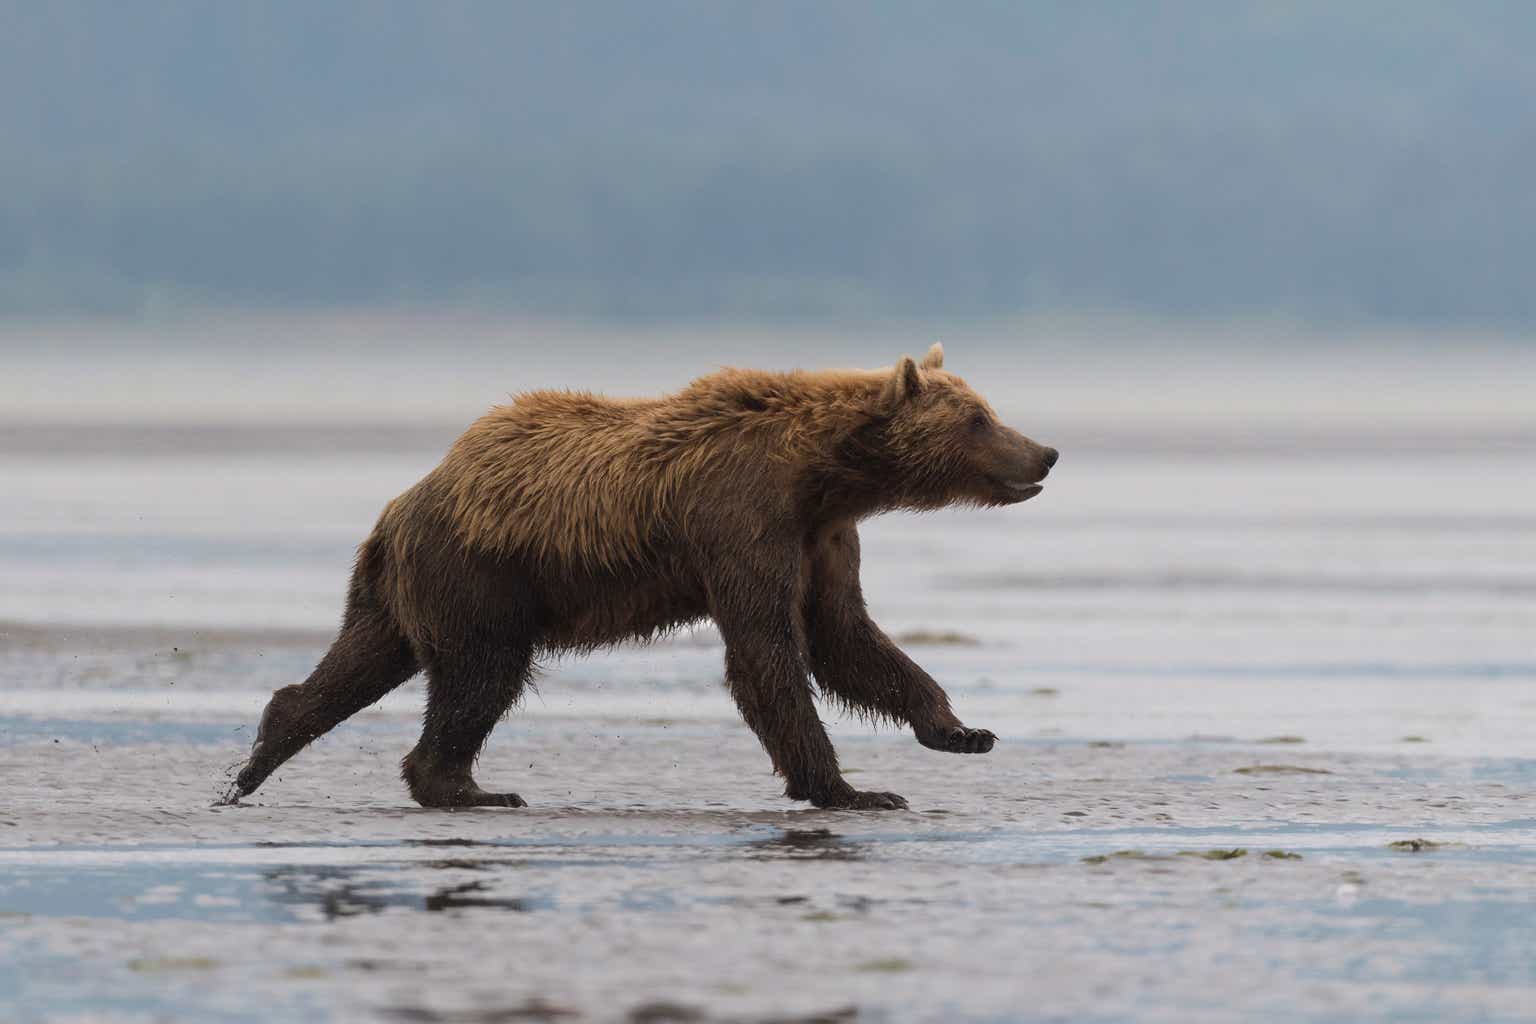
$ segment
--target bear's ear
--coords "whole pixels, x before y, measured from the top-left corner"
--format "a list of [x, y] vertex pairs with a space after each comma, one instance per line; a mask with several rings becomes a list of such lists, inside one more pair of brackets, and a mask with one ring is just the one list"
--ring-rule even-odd
[[915, 396], [922, 390], [923, 384], [917, 365], [910, 356], [903, 356], [883, 387], [878, 404], [881, 412], [888, 415], [895, 412], [903, 402]]
[[920, 365], [921, 369], [928, 370], [943, 368], [944, 350], [941, 343], [935, 342], [926, 353]]

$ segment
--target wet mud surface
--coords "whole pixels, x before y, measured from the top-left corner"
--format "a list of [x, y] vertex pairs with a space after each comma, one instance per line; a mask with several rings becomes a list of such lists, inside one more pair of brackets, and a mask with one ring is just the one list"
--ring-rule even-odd
[[[534, 806], [517, 810], [428, 811], [411, 806], [391, 768], [415, 728], [409, 714], [374, 713], [307, 751], [243, 806], [213, 806], [224, 767], [240, 755], [240, 725], [222, 722], [7, 720], [2, 779], [10, 795], [0, 816], [0, 1015], [7, 1019], [396, 1020], [1167, 1020], [1520, 1019], [1535, 1002], [1536, 760], [1441, 756], [1420, 745], [1389, 753], [1287, 747], [1288, 772], [1245, 773], [1274, 754], [1261, 739], [1097, 742], [1022, 736], [979, 759], [940, 755], [899, 734], [837, 728], [849, 777], [903, 790], [911, 812], [824, 812], [782, 802], [751, 736], [727, 720], [609, 724], [545, 713], [497, 734], [480, 772], [519, 785]], [[103, 728], [117, 741], [89, 742]]]

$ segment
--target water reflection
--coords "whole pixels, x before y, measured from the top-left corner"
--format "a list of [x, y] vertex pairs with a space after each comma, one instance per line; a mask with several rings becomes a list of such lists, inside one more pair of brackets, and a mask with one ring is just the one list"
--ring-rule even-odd
[[302, 868], [282, 867], [263, 872], [268, 900], [290, 908], [313, 907], [328, 921], [382, 911], [392, 907], [417, 908], [420, 904], [420, 897], [382, 887], [376, 880], [359, 880], [356, 869], [332, 866], [307, 866]]
[[425, 898], [423, 906], [426, 911], [433, 912], [471, 907], [480, 908], [496, 908], [520, 912], [553, 907], [553, 901], [545, 899], [513, 898], [478, 895], [490, 889], [485, 883], [476, 881], [440, 889]]
[[752, 841], [747, 845], [751, 859], [779, 859], [856, 861], [864, 859], [868, 851], [869, 842], [850, 840], [825, 828], [809, 829], [786, 829], [776, 836]]
[[[540, 897], [511, 897], [494, 895], [491, 886], [483, 881], [471, 881], [436, 887], [426, 895], [350, 867], [277, 868], [264, 873], [267, 899], [288, 908], [314, 908], [327, 921], [381, 912], [393, 908], [438, 912], [470, 908], [490, 908], [520, 912], [553, 908], [553, 900]], [[487, 866], [474, 862], [455, 860], [427, 864], [428, 868], [459, 870], [486, 870]]]

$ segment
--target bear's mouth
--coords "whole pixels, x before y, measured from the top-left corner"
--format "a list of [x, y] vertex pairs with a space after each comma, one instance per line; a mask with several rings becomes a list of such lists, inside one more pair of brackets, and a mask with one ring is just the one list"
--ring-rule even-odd
[[994, 482], [1010, 496], [1015, 501], [1023, 501], [1033, 497], [1042, 492], [1043, 486], [1036, 482], [1017, 480], [1010, 480], [999, 478], [993, 478]]

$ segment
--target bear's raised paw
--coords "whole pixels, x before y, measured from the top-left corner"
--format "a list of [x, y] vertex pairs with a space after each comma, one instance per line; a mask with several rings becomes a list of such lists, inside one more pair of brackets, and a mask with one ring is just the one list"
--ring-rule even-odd
[[991, 750], [996, 740], [995, 734], [988, 730], [958, 727], [917, 734], [918, 741], [925, 747], [946, 752], [961, 753], [985, 753]]

